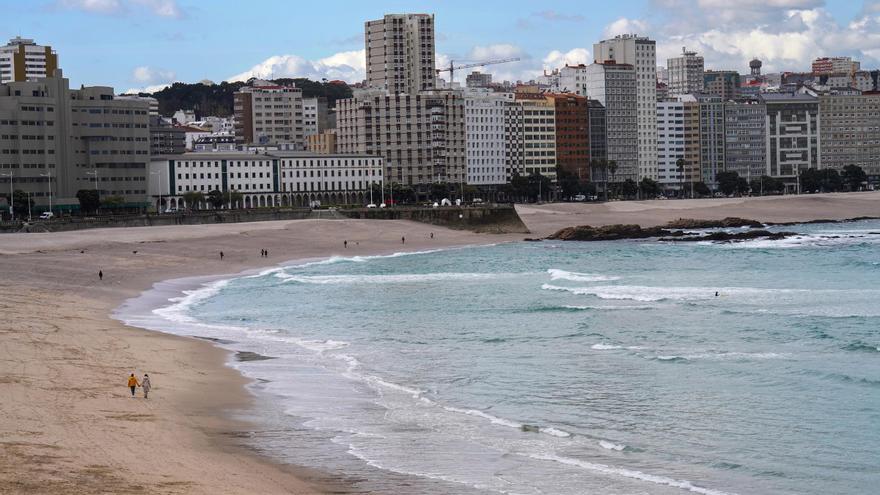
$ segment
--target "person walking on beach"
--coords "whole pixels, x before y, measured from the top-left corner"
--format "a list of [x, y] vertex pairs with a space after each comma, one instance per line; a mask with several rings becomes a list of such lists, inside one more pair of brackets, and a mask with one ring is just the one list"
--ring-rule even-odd
[[403, 245], [404, 243], [405, 245], [405, 236], [402, 236], [401, 240]]
[[149, 376], [145, 373], [143, 378], [141, 382], [141, 386], [143, 389], [144, 395], [144, 397], [146, 400], [151, 389], [151, 384]]
[[99, 280], [103, 281], [103, 274], [102, 270], [99, 270], [98, 274], [99, 278]]
[[347, 240], [344, 240], [344, 248], [348, 249], [347, 248]]
[[433, 239], [434, 238], [434, 234], [432, 231], [430, 234], [430, 239]]
[[221, 251], [219, 252], [220, 260], [222, 261], [224, 257], [224, 255], [223, 251]]
[[130, 377], [128, 379], [128, 387], [130, 388], [131, 392], [131, 397], [134, 398], [136, 389], [140, 384], [134, 374], [135, 373], [131, 373]]

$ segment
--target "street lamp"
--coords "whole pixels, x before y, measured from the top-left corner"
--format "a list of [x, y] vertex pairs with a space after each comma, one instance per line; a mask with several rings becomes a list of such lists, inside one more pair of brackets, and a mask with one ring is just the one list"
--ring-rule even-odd
[[27, 192], [28, 218], [28, 222], [32, 221], [31, 200], [31, 192], [29, 191]]
[[51, 170], [48, 170], [46, 174], [40, 174], [41, 177], [46, 177], [48, 178], [49, 190], [49, 211], [51, 212], [53, 211], [52, 196], [52, 181]]
[[8, 173], [0, 174], [0, 176], [9, 177], [10, 187], [9, 205], [10, 211], [10, 216], [11, 220], [14, 220], [14, 215], [13, 184], [13, 179], [14, 175], [13, 171]]
[[158, 175], [159, 177], [160, 186], [159, 193], [159, 207], [157, 208], [159, 216], [160, 214], [161, 216], [163, 208], [162, 203], [162, 175], [160, 171], [155, 171], [157, 172], [150, 172], [150, 175]]

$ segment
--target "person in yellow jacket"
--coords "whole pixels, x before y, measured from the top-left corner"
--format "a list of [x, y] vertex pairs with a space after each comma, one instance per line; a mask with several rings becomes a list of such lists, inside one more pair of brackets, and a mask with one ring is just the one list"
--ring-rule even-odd
[[131, 393], [132, 398], [134, 398], [136, 389], [140, 384], [134, 374], [133, 372], [128, 379], [128, 386], [130, 387]]

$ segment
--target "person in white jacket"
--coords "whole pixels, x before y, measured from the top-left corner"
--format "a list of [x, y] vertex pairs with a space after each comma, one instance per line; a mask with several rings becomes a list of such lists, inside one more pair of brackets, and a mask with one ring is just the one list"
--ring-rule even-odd
[[151, 384], [149, 376], [145, 373], [143, 378], [141, 382], [141, 386], [143, 390], [145, 399], [148, 398], [148, 395], [151, 388]]

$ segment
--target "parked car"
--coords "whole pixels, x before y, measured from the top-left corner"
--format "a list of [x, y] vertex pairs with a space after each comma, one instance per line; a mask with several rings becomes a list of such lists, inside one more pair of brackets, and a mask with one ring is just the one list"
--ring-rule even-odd
[[365, 206], [368, 208], [377, 208], [377, 205], [372, 203], [369, 204]]
[[45, 211], [47, 212], [43, 212], [40, 216], [39, 219], [44, 220], [49, 220], [55, 217], [53, 212]]
[[581, 194], [580, 194], [573, 196], [573, 200], [578, 202], [582, 202], [586, 200], [587, 199], [585, 195]]

